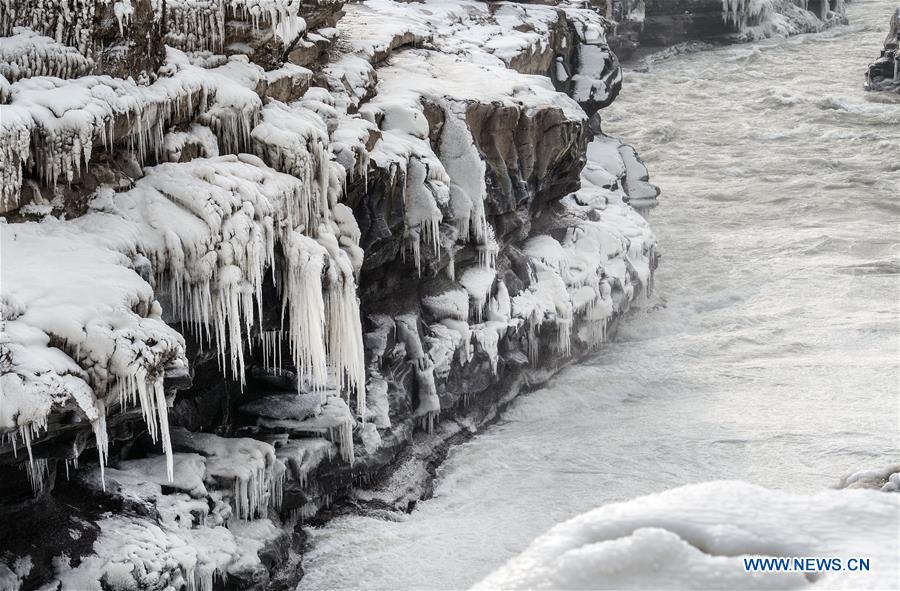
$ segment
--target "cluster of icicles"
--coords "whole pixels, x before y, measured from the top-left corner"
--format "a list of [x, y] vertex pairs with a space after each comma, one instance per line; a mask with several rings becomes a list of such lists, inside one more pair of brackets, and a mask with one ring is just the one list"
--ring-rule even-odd
[[[355, 278], [361, 256], [358, 250], [359, 232], [349, 208], [336, 202], [343, 184], [343, 170], [323, 147], [328, 138], [309, 126], [303, 141], [291, 144], [293, 149], [306, 151], [295, 158], [309, 164], [302, 178], [273, 171], [258, 157], [246, 154], [165, 164], [149, 169], [130, 191], [106, 195], [116, 205], [105, 208], [117, 215], [89, 214], [73, 222], [95, 230], [107, 227], [109, 236], [121, 235], [122, 228], [133, 228], [127, 255], [148, 258], [154, 270], [156, 289], [170, 296], [175, 317], [189, 326], [203, 344], [215, 343], [221, 362], [242, 384], [245, 376], [245, 335], [260, 333], [265, 357], [281, 359], [281, 335], [287, 336], [293, 362], [299, 373], [298, 383], [324, 390], [331, 366], [346, 396], [355, 395], [359, 414], [365, 411], [365, 381], [362, 338]], [[110, 375], [93, 379], [102, 416], [94, 424], [102, 472], [106, 457], [105, 394], [118, 391], [119, 407], [140, 406], [151, 437], [163, 445], [169, 478], [173, 477], [172, 451], [162, 370], [144, 366], [140, 355], [123, 367], [109, 368]], [[262, 289], [268, 273], [282, 297], [282, 327], [276, 331], [258, 331], [262, 313]], [[19, 429], [30, 455], [32, 437], [47, 428], [45, 423], [30, 422]], [[261, 134], [254, 140], [263, 156], [272, 153], [280, 138]], [[352, 450], [351, 432], [341, 432], [342, 448]], [[282, 254], [285, 264], [276, 266], [276, 253]], [[32, 461], [29, 469], [38, 476], [39, 466]], [[256, 341], [250, 338], [246, 344], [251, 353]], [[236, 491], [242, 498], [254, 495]], [[86, 350], [74, 355], [91, 355]]]
[[[809, 0], [722, 0], [723, 10], [723, 19], [740, 30], [767, 20], [769, 16], [775, 9], [775, 3], [779, 1], [789, 2], [805, 10], [809, 10]], [[844, 14], [844, 0], [820, 0], [820, 11], [818, 17], [823, 21], [827, 18], [833, 2], [833, 12], [840, 14]]]
[[[211, 51], [222, 54], [225, 50], [226, 24], [230, 19], [249, 23], [253, 30], [259, 32], [267, 30], [281, 39], [285, 45], [290, 44], [305, 29], [305, 23], [299, 15], [301, 0], [168, 0], [165, 5], [167, 24], [167, 43], [185, 51]], [[156, 9], [161, 11], [161, 2]]]
[[[267, 360], [281, 360], [281, 335], [287, 336], [294, 365], [299, 372], [298, 381], [320, 389], [327, 385], [329, 364], [333, 367], [344, 392], [355, 394], [359, 414], [365, 411], [363, 352], [354, 266], [338, 243], [333, 216], [348, 215], [336, 201], [341, 182], [339, 167], [326, 158], [316, 159], [315, 174], [301, 179], [279, 173], [262, 173], [269, 168], [255, 157], [244, 155], [207, 161], [192, 161], [198, 165], [170, 164], [159, 166], [160, 172], [143, 180], [170, 199], [185, 199], [178, 204], [185, 209], [197, 207], [192, 201], [199, 176], [214, 207], [198, 212], [211, 229], [210, 235], [219, 242], [211, 250], [206, 240], [189, 241], [183, 236], [168, 234], [163, 248], [154, 253], [158, 285], [167, 286], [177, 315], [205, 342], [215, 342], [222, 365], [243, 383], [245, 372], [243, 334], [252, 334], [262, 316], [262, 287], [268, 269], [282, 296], [282, 327], [276, 331], [259, 331], [258, 341]], [[286, 264], [275, 266], [276, 246], [280, 247]], [[256, 339], [248, 340], [248, 349], [252, 352]], [[236, 201], [232, 190], [241, 196]]]
[[10, 36], [15, 26], [24, 26], [52, 38], [58, 43], [78, 49], [81, 54], [89, 55], [93, 42], [93, 23], [97, 4], [108, 4], [110, 0], [70, 0], [63, 2], [59, 0], [0, 0], [0, 36]]
[[[35, 175], [42, 183], [54, 188], [60, 178], [70, 183], [79, 176], [90, 160], [96, 142], [106, 149], [116, 144], [132, 150], [141, 165], [150, 156], [158, 156], [165, 131], [172, 123], [199, 112], [203, 113], [211, 106], [216, 88], [195, 69], [185, 69], [150, 86], [142, 87], [129, 80], [116, 79], [104, 76], [90, 76], [68, 81], [59, 78], [43, 77], [21, 80], [11, 87], [9, 104], [0, 106], [0, 142], [3, 146], [0, 162], [3, 172], [3, 206], [17, 206], [24, 168], [33, 167]], [[75, 103], [79, 108], [61, 108]]]
[[58, 43], [52, 38], [40, 35], [25, 27], [15, 27], [11, 37], [0, 37], [0, 75], [12, 83], [20, 79], [41, 76], [48, 76], [69, 79], [87, 75], [93, 68], [93, 60], [84, 56], [75, 49]]

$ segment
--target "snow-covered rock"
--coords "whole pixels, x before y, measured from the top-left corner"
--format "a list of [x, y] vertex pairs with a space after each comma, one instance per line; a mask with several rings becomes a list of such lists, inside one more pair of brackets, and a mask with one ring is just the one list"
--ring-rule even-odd
[[[227, 579], [242, 587], [296, 579], [294, 538], [282, 534], [407, 458], [409, 478], [429, 477], [422, 461], [455, 436], [490, 421], [526, 384], [543, 380], [566, 359], [601, 346], [617, 320], [650, 291], [656, 262], [655, 238], [640, 213], [653, 206], [657, 192], [632, 148], [601, 134], [596, 112], [615, 98], [622, 80], [618, 62], [607, 41], [608, 14], [576, 2], [540, 3], [369, 0], [345, 5], [339, 0], [78, 0], [69, 12], [46, 0], [0, 1], [0, 122], [2, 310], [0, 418], [0, 515], [11, 523], [39, 515], [48, 528], [75, 532], [45, 543], [0, 521], [0, 582], [10, 587], [58, 582], [61, 589], [211, 587]], [[428, 489], [420, 481], [401, 486], [399, 474], [387, 489], [401, 491], [402, 500], [358, 493], [360, 501], [406, 508]]]
[[880, 57], [871, 64], [867, 72], [866, 86], [868, 90], [881, 91], [892, 91], [900, 93], [900, 5], [890, 19], [890, 28], [884, 44]]
[[[534, 541], [525, 551], [476, 585], [473, 589], [703, 589], [716, 588], [771, 589], [827, 588], [834, 589], [892, 589], [899, 579], [897, 523], [900, 516], [900, 496], [865, 490], [823, 492], [805, 495], [770, 490], [743, 482], [713, 482], [691, 485], [595, 509], [552, 528]], [[843, 569], [830, 572], [748, 572], [744, 565], [747, 558], [810, 557], [841, 559]], [[869, 570], [849, 570], [849, 559], [869, 559]]]
[[844, 0], [688, 0], [681, 2], [671, 2], [667, 0], [645, 0], [645, 15], [640, 43], [647, 46], [668, 46], [699, 39], [708, 40], [718, 39], [747, 41], [773, 36], [785, 36], [817, 31], [844, 20]]

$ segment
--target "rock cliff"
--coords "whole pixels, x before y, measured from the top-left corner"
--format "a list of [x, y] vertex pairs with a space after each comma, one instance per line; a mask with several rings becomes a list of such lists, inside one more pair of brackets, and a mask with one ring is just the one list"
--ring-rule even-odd
[[874, 61], [868, 68], [866, 80], [866, 88], [875, 91], [891, 91], [900, 93], [900, 8], [899, 6], [891, 17], [890, 24], [890, 29], [884, 43], [884, 47], [879, 58]]
[[[611, 336], [619, 319], [651, 290], [658, 248], [642, 212], [653, 206], [658, 195], [634, 149], [602, 133], [598, 113], [621, 89], [621, 69], [607, 39], [614, 15], [605, 4], [369, 0], [353, 4], [332, 0], [31, 0], [3, 2], [0, 26], [0, 139], [3, 332], [0, 341], [0, 589], [219, 588], [288, 588], [300, 577], [301, 525], [352, 494], [357, 503], [405, 511], [426, 493], [419, 487], [443, 449], [489, 422], [518, 393], [543, 381], [565, 360], [598, 348]], [[392, 477], [398, 466], [419, 472], [421, 478]]]

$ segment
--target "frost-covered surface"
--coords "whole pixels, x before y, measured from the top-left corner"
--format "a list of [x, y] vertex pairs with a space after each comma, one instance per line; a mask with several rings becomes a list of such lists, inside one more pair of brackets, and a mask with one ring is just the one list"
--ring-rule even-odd
[[[302, 0], [169, 0], [164, 4], [169, 24], [166, 40], [172, 45], [188, 51], [205, 51], [224, 52], [227, 33], [226, 22], [232, 20], [245, 21], [256, 33], [268, 33], [274, 36], [285, 46], [290, 45], [305, 29], [305, 23], [299, 12]], [[159, 14], [163, 9], [163, 2], [155, 2], [155, 9]]]
[[[21, 436], [27, 445], [46, 428], [51, 413], [74, 401], [98, 433], [98, 449], [105, 449], [103, 434], [106, 410], [140, 404], [153, 437], [158, 431], [165, 451], [169, 452], [167, 404], [162, 384], [165, 370], [187, 364], [182, 337], [161, 321], [162, 310], [151, 287], [135, 268], [171, 299], [172, 308], [166, 315], [193, 327], [197, 337], [217, 344], [222, 366], [243, 381], [244, 366], [242, 329], [252, 326], [260, 308], [263, 276], [274, 263], [276, 243], [295, 261], [284, 281], [283, 306], [291, 328], [291, 349], [296, 366], [318, 386], [324, 386], [329, 363], [325, 342], [344, 336], [326, 328], [343, 326], [357, 309], [353, 263], [339, 245], [340, 225], [330, 219], [327, 197], [296, 178], [267, 168], [256, 156], [244, 155], [157, 166], [127, 192], [100, 191], [93, 200], [91, 213], [69, 222], [55, 221], [3, 226], [4, 316], [8, 351], [4, 369], [3, 427], [10, 437]], [[352, 372], [361, 367], [362, 348], [355, 348], [329, 346], [342, 359], [333, 366], [350, 388], [361, 381]], [[48, 271], [34, 277], [33, 269], [40, 267]], [[63, 279], [67, 290], [53, 289]], [[362, 387], [355, 391], [364, 405]], [[348, 249], [354, 248], [352, 233]]]
[[845, 18], [844, 0], [821, 0], [818, 15], [810, 11], [809, 0], [723, 0], [723, 19], [734, 27], [742, 38], [753, 40], [777, 35], [786, 36], [816, 31], [835, 22], [842, 22]]
[[213, 436], [176, 434], [177, 444], [200, 453], [175, 453], [174, 481], [166, 475], [166, 460], [160, 456], [125, 462], [106, 472], [107, 485], [117, 496], [142, 505], [155, 513], [155, 519], [132, 515], [109, 515], [98, 522], [100, 533], [94, 544], [94, 554], [73, 566], [64, 555], [54, 562], [54, 588], [76, 591], [115, 588], [163, 588], [212, 589], [214, 583], [234, 576], [252, 578], [264, 568], [258, 556], [260, 550], [284, 534], [278, 524], [266, 518], [250, 521], [240, 517], [255, 517], [253, 504], [277, 503], [284, 467], [275, 459], [272, 447], [254, 440], [220, 438]]
[[35, 76], [51, 76], [61, 78], [77, 78], [90, 72], [93, 66], [92, 60], [78, 52], [75, 48], [63, 45], [48, 37], [40, 35], [25, 27], [14, 27], [12, 36], [0, 38], [0, 74], [10, 82]]
[[[900, 517], [900, 496], [872, 491], [829, 491], [806, 496], [771, 490], [741, 482], [713, 482], [683, 487], [596, 509], [557, 526], [535, 540], [528, 549], [476, 585], [473, 589], [614, 589], [707, 588], [782, 589], [788, 588], [875, 589], [893, 588], [900, 576], [897, 560], [898, 552], [897, 522]], [[743, 557], [869, 557], [872, 567], [868, 572], [838, 571], [808, 576], [801, 572], [745, 572]]]
[[[261, 582], [278, 566], [258, 560], [265, 545], [381, 470], [418, 437], [461, 430], [454, 418], [472, 399], [490, 410], [464, 427], [473, 430], [521, 387], [520, 371], [600, 347], [610, 324], [650, 291], [656, 261], [655, 239], [637, 210], [651, 208], [657, 195], [633, 149], [601, 134], [590, 116], [616, 96], [621, 82], [618, 62], [606, 43], [604, 16], [571, 2], [550, 6], [432, 0], [415, 4], [382, 0], [349, 5], [339, 21], [341, 2], [284, 0], [179, 0], [166, 3], [128, 0], [103, 5], [75, 2], [67, 13], [42, 0], [31, 0], [4, 12], [0, 29], [13, 35], [0, 41], [0, 163], [2, 170], [2, 390], [0, 400], [0, 469], [17, 476], [23, 467], [37, 503], [53, 501], [54, 485], [80, 489], [84, 498], [141, 507], [137, 513], [86, 514], [98, 537], [71, 553], [41, 546], [40, 572], [29, 576], [16, 549], [0, 565], [3, 586], [52, 577], [65, 589], [160, 587], [207, 590], [227, 579]], [[96, 21], [130, 43], [168, 30], [166, 55], [149, 76], [125, 58], [129, 77], [101, 76], [90, 26]], [[406, 503], [425, 489], [400, 485]]]
[[867, 85], [868, 90], [885, 91], [892, 91], [900, 93], [900, 6], [898, 6], [890, 18], [890, 28], [884, 42], [884, 47], [879, 58], [870, 65], [867, 74]]

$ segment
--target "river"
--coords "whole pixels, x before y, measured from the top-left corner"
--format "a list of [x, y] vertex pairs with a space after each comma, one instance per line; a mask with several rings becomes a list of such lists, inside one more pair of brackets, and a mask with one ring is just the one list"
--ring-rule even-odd
[[833, 486], [847, 472], [895, 463], [898, 458], [900, 239], [900, 98], [863, 92], [864, 67], [878, 55], [895, 0], [859, 0], [847, 5], [851, 24], [821, 33], [702, 51], [627, 70], [622, 95], [604, 114], [604, 130], [635, 145], [662, 191], [661, 204], [650, 214], [663, 254], [650, 307], [624, 321], [617, 340], [596, 356], [561, 373], [548, 387], [520, 398], [494, 427], [453, 450], [440, 468], [434, 497], [397, 522], [359, 516], [340, 517], [311, 533], [300, 589], [463, 589], [471, 585], [515, 555], [550, 526], [599, 505], [694, 482], [732, 478], [801, 493]]

